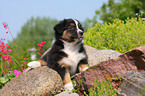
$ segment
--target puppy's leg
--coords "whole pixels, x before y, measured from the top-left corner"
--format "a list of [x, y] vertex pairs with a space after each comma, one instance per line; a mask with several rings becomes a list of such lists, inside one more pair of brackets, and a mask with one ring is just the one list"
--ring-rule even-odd
[[87, 68], [88, 70], [88, 65], [86, 64], [80, 64], [79, 67], [79, 71], [81, 72], [86, 70]]
[[71, 91], [73, 89], [73, 85], [71, 81], [70, 74], [68, 70], [66, 70], [63, 81], [64, 89], [67, 91]]
[[34, 68], [42, 66], [46, 66], [47, 64], [46, 59], [49, 52], [50, 48], [41, 56], [40, 60], [36, 61], [29, 62], [27, 65], [29, 68]]
[[33, 61], [28, 63], [27, 66], [31, 67], [29, 68], [34, 68], [43, 66], [47, 65], [47, 62], [46, 62], [42, 60], [37, 60], [39, 61]]
[[[73, 85], [71, 81], [70, 74], [68, 70], [68, 68], [66, 68], [66, 67], [61, 65], [57, 63], [55, 63], [55, 65], [59, 65], [52, 68], [52, 69], [58, 72], [58, 73], [61, 77], [63, 82], [64, 88], [66, 91], [71, 91], [73, 89]], [[51, 67], [52, 63], [51, 65], [50, 63], [50, 69]], [[49, 66], [49, 65], [48, 64], [48, 66]]]
[[80, 72], [85, 71], [87, 68], [88, 70], [88, 65], [87, 58], [83, 59], [79, 62], [78, 67]]

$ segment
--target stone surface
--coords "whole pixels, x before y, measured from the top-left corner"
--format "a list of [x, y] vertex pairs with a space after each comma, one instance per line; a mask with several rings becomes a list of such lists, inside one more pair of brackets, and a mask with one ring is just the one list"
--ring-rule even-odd
[[[100, 81], [106, 81], [112, 78], [117, 78], [119, 76], [123, 76], [127, 71], [132, 70], [136, 71], [141, 70], [145, 71], [145, 46], [141, 47], [139, 47], [122, 54], [118, 57], [113, 59], [109, 59], [108, 61], [104, 61], [100, 63], [90, 67], [85, 71], [84, 71], [81, 73], [79, 73], [74, 76], [74, 80], [76, 81], [77, 86], [81, 85], [81, 92], [86, 91], [87, 93], [89, 88], [93, 88], [93, 80], [94, 82], [97, 78]], [[116, 86], [115, 82], [112, 82], [113, 87], [115, 84]]]
[[86, 51], [87, 54], [93, 53], [93, 52], [97, 51], [97, 49], [87, 45], [84, 45], [84, 47]]
[[44, 66], [42, 67], [36, 68], [34, 69], [19, 75], [20, 76], [18, 76], [14, 78], [3, 87], [1, 91], [0, 89], [0, 95], [3, 96], [43, 96], [47, 95], [47, 96], [51, 94], [52, 95], [56, 94], [56, 92], [58, 92], [63, 85], [62, 82], [61, 78], [56, 71], [55, 71], [51, 69], [46, 66]]
[[122, 54], [118, 52], [113, 50], [98, 50], [89, 54], [88, 55], [88, 63], [91, 67], [92, 66], [99, 63], [107, 60], [112, 59], [119, 56], [120, 55]]
[[[122, 78], [122, 82], [120, 86], [119, 87], [120, 92], [117, 93], [121, 95], [118, 96], [122, 96], [122, 94], [125, 94], [127, 96], [145, 96], [145, 88], [144, 90], [145, 84], [145, 71], [135, 72], [137, 71], [128, 71], [128, 72], [124, 74]], [[141, 92], [142, 89], [142, 94]]]
[[74, 93], [67, 91], [63, 91], [65, 92], [62, 92], [54, 96], [80, 96], [76, 93]]

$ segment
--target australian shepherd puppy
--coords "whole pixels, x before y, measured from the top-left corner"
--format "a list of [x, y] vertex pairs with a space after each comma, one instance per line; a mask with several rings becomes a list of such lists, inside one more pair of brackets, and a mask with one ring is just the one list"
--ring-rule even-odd
[[59, 23], [54, 26], [55, 36], [55, 38], [51, 49], [45, 55], [41, 57], [39, 61], [35, 61], [28, 63], [28, 66], [32, 68], [34, 68], [39, 67], [43, 65], [47, 65], [48, 67], [53, 69], [54, 70], [58, 72], [58, 73], [61, 77], [62, 78], [65, 90], [71, 90], [73, 89], [73, 85], [71, 81], [70, 75], [72, 75], [79, 72], [79, 71], [83, 71], [87, 69], [88, 68], [87, 64], [88, 64], [86, 51], [85, 51], [83, 43], [84, 31], [84, 30], [81, 24], [78, 20], [72, 19], [64, 19], [64, 20], [59, 22]]

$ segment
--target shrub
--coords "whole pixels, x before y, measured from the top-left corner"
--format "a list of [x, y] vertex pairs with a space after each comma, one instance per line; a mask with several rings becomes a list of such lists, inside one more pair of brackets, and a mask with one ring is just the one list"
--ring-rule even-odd
[[140, 46], [144, 46], [145, 44], [145, 21], [141, 21], [143, 20], [140, 18], [138, 20], [134, 18], [131, 19], [127, 19], [124, 24], [124, 22], [118, 19], [114, 20], [114, 23], [110, 24], [105, 23], [105, 24], [96, 23], [96, 25], [88, 30], [85, 34], [84, 42], [85, 44], [93, 47], [99, 49], [110, 49], [118, 51], [122, 53], [126, 52], [127, 51]]
[[116, 89], [112, 89], [112, 86], [110, 81], [106, 82], [102, 81], [103, 82], [99, 82], [96, 78], [96, 81], [92, 83], [94, 83], [94, 87], [92, 90], [90, 87], [89, 92], [89, 94], [84, 94], [87, 96], [117, 96], [116, 91]]

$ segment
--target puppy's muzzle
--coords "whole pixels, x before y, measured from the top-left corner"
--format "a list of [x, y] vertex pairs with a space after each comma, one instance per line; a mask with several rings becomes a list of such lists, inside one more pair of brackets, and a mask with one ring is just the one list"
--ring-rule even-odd
[[78, 39], [83, 39], [84, 35], [83, 31], [79, 30], [81, 31], [78, 31]]

